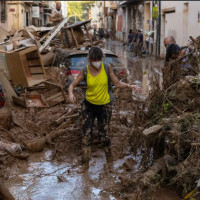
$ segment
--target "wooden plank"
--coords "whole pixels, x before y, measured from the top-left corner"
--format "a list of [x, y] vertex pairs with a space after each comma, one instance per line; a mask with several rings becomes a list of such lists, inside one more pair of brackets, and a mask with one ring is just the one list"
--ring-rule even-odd
[[47, 101], [48, 105], [51, 107], [60, 103], [64, 101], [65, 100], [63, 96], [58, 96], [60, 97], [57, 97], [54, 99], [50, 101]]
[[57, 87], [58, 88], [55, 88], [47, 92], [45, 92], [44, 97], [47, 98], [48, 98], [54, 95], [55, 94], [56, 94], [61, 91], [61, 89]]
[[52, 88], [52, 89], [56, 87], [59, 87], [61, 90], [62, 88], [60, 84], [59, 84], [47, 81], [44, 82], [44, 83], [48, 88]]
[[28, 60], [27, 62], [26, 54], [22, 54], [20, 55], [21, 61], [22, 66], [20, 66], [24, 69], [25, 73], [25, 77], [28, 77], [26, 76], [30, 77], [31, 76], [30, 69], [28, 65]]
[[62, 92], [58, 92], [60, 93], [54, 94], [54, 95], [47, 98], [45, 99], [48, 101], [52, 100], [60, 96], [64, 96], [62, 94]]
[[13, 50], [14, 51], [7, 52], [7, 54], [18, 52], [27, 48], [28, 47], [21, 47], [21, 48]]
[[6, 56], [2, 54], [0, 54], [0, 69], [3, 69], [8, 79], [11, 80], [11, 77], [8, 67], [6, 60]]
[[30, 52], [32, 53], [33, 51], [38, 49], [37, 46], [32, 46], [34, 47], [31, 47], [24, 49], [19, 52], [20, 53], [26, 54]]
[[70, 42], [67, 29], [62, 28], [61, 30], [62, 38], [64, 46], [65, 47], [66, 47], [70, 48], [71, 46], [71, 42]]
[[30, 72], [32, 75], [35, 74], [43, 74], [43, 72], [41, 66], [37, 66], [33, 67], [30, 67]]
[[78, 44], [73, 31], [73, 28], [69, 29], [71, 30], [72, 36], [75, 42], [77, 48], [78, 46]]
[[26, 26], [25, 29], [28, 34], [32, 40], [34, 40], [38, 47], [42, 46], [41, 45], [39, 41], [35, 39], [35, 37], [27, 28]]
[[86, 24], [84, 24], [85, 29], [88, 37], [92, 44], [93, 44], [92, 38], [91, 37], [86, 26]]
[[24, 98], [22, 97], [17, 97], [13, 96], [13, 102], [17, 105], [19, 105], [25, 108], [26, 108], [26, 104]]
[[41, 63], [39, 59], [39, 56], [38, 59], [32, 59], [28, 60], [28, 63], [29, 67], [41, 65]]
[[42, 82], [46, 80], [44, 76], [44, 74], [34, 74], [29, 78], [28, 79], [28, 87], [33, 86]]
[[158, 133], [162, 130], [163, 126], [159, 125], [156, 125], [152, 126], [148, 128], [147, 128], [143, 131], [143, 135], [146, 136], [151, 136], [155, 134], [156, 133]]
[[17, 85], [21, 85], [25, 87], [28, 86], [27, 80], [25, 76], [25, 71], [20, 57], [19, 52], [14, 52], [16, 53], [6, 54], [6, 58], [8, 66], [9, 72], [10, 70], [11, 77], [15, 86]]
[[36, 51], [32, 51], [30, 54], [29, 52], [27, 53], [26, 54], [28, 60], [33, 59], [39, 59], [39, 56], [37, 51], [35, 50]]
[[44, 79], [44, 74], [33, 74], [31, 77], [32, 80], [43, 80], [44, 82], [45, 77]]
[[13, 88], [10, 84], [10, 82], [9, 82], [7, 77], [6, 76], [6, 75], [2, 69], [0, 71], [0, 81], [3, 87], [3, 90], [4, 88], [6, 94], [5, 94], [7, 98], [7, 99], [10, 103], [13, 102], [12, 96], [18, 97], [17, 96]]
[[43, 72], [45, 81], [47, 78], [46, 73], [42, 59], [39, 49], [37, 49], [37, 52], [39, 56], [41, 65]]
[[64, 18], [59, 24], [56, 28], [51, 34], [49, 37], [41, 47], [40, 45], [39, 52], [42, 52], [47, 46], [51, 41], [57, 34], [66, 23], [67, 23], [68, 19], [69, 18]]
[[2, 54], [7, 53], [9, 52], [2, 50], [1, 51], [0, 49], [0, 53], [4, 53]]

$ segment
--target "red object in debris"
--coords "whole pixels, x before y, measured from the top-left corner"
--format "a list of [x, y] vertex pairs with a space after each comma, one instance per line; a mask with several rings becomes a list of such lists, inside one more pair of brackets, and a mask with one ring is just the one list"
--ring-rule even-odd
[[79, 74], [81, 72], [78, 70], [71, 70], [71, 74], [73, 75], [74, 74]]
[[123, 77], [127, 75], [126, 71], [124, 70], [120, 70], [119, 72], [118, 70], [117, 76], [119, 77]]
[[66, 73], [65, 71], [66, 76], [73, 75], [77, 75], [81, 72], [78, 70], [69, 70], [71, 71], [67, 70], [66, 69]]
[[5, 97], [3, 91], [1, 87], [1, 84], [0, 86], [0, 108], [4, 106], [5, 102]]
[[5, 102], [0, 102], [0, 108], [4, 106], [5, 104]]

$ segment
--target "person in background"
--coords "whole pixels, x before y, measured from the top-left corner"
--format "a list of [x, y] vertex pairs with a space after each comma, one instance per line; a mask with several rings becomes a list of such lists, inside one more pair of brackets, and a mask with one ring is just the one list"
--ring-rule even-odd
[[133, 40], [134, 34], [132, 30], [132, 29], [129, 30], [128, 39], [128, 51], [133, 51]]
[[0, 85], [0, 108], [2, 108], [4, 106], [5, 102], [5, 98], [3, 90], [1, 84]]
[[138, 29], [138, 33], [136, 43], [136, 56], [140, 55], [138, 56], [142, 57], [142, 53], [143, 41], [143, 34], [140, 29], [139, 31]]
[[97, 37], [97, 28], [98, 27], [94, 26], [94, 32], [93, 37], [93, 41], [96, 41], [97, 39], [96, 35]]
[[113, 39], [113, 28], [111, 28], [109, 32], [109, 38], [112, 39]]
[[[168, 36], [164, 38], [163, 42], [166, 49], [167, 50], [168, 45], [174, 43], [172, 44], [176, 44], [175, 38], [172, 36]], [[167, 59], [167, 53], [166, 51], [165, 63], [168, 62]]]
[[180, 47], [178, 44], [172, 43], [168, 45], [166, 52], [166, 62], [170, 62], [171, 60], [175, 60], [182, 57], [186, 56], [185, 58], [181, 59], [181, 68], [186, 69], [186, 68], [190, 68], [192, 66], [186, 61], [188, 60], [187, 56], [189, 53], [189, 49], [186, 47]]
[[56, 2], [56, 8], [52, 10], [51, 14], [50, 15], [50, 23], [55, 26], [56, 25], [63, 19], [62, 14], [61, 6], [61, 2]]
[[149, 48], [150, 38], [147, 34], [147, 37], [145, 41], [146, 45], [146, 47], [145, 52], [147, 56], [149, 53]]
[[99, 39], [101, 40], [105, 38], [104, 30], [102, 26], [101, 29], [100, 27], [98, 31], [99, 33]]
[[167, 48], [169, 44], [174, 43], [176, 43], [175, 38], [172, 36], [169, 36], [165, 37], [163, 41], [165, 48]]
[[136, 46], [137, 48], [137, 40], [138, 30], [136, 29], [134, 29], [133, 34], [134, 34], [133, 39], [133, 56], [136, 56], [137, 51]]
[[73, 93], [74, 88], [82, 81], [85, 80], [87, 88], [86, 89], [85, 98], [81, 107], [83, 120], [82, 135], [82, 156], [83, 172], [89, 168], [89, 163], [91, 155], [91, 149], [93, 134], [92, 132], [93, 130], [95, 118], [97, 118], [98, 130], [100, 140], [103, 147], [105, 151], [107, 163], [112, 163], [111, 145], [111, 141], [108, 135], [109, 125], [111, 117], [112, 111], [112, 94], [110, 90], [109, 91], [111, 80], [117, 88], [129, 88], [139, 93], [140, 88], [136, 85], [132, 85], [119, 81], [115, 75], [111, 66], [103, 63], [102, 60], [104, 56], [102, 50], [98, 47], [93, 47], [89, 50], [88, 57], [89, 64], [82, 70], [72, 84], [70, 85], [68, 90], [71, 103], [75, 103], [76, 99]]

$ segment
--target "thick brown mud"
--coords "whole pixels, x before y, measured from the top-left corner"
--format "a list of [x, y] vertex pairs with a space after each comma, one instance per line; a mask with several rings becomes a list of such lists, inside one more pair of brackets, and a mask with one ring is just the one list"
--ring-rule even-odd
[[[98, 136], [96, 131], [94, 131], [94, 138], [89, 171], [80, 174], [81, 160], [81, 134], [79, 131], [69, 132], [47, 145], [42, 153], [30, 153], [29, 161], [23, 161], [12, 158], [10, 161], [4, 162], [5, 166], [1, 174], [4, 178], [4, 182], [16, 200], [108, 200], [135, 199], [135, 195], [123, 189], [126, 182], [122, 184], [121, 180], [125, 180], [137, 174], [140, 169], [141, 157], [140, 150], [134, 150], [138, 153], [134, 156], [132, 152], [133, 148], [130, 144], [130, 138], [133, 132], [132, 126], [134, 107], [126, 97], [125, 100], [117, 101], [113, 111], [113, 115], [110, 127], [109, 135], [112, 141], [111, 147], [114, 160], [113, 164], [110, 168], [106, 162], [105, 154], [98, 140]], [[61, 113], [65, 113], [68, 108], [74, 109], [73, 105], [68, 106], [58, 105], [51, 109], [39, 110], [30, 109], [26, 111], [18, 108], [12, 110], [13, 121], [18, 125], [13, 132], [21, 143], [25, 141], [40, 138], [46, 135], [57, 127], [54, 123], [56, 119], [60, 117]], [[153, 57], [137, 58], [132, 57], [132, 53], [126, 51], [126, 46], [122, 46], [120, 42], [108, 41], [104, 46], [118, 55], [120, 60], [129, 72], [129, 83], [134, 82], [142, 86], [143, 92], [143, 97], [147, 95], [152, 83], [155, 79], [162, 83], [161, 67], [164, 60], [157, 60]], [[143, 200], [178, 200], [176, 193], [170, 188], [164, 188], [149, 194], [149, 193], [143, 195]], [[72, 123], [78, 125], [78, 119]]]

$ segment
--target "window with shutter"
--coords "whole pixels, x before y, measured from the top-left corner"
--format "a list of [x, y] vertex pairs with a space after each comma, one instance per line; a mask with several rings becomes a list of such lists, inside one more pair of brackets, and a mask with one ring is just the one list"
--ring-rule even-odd
[[1, 7], [1, 23], [5, 23], [6, 21], [6, 4], [5, 0], [1, 1], [1, 5], [0, 3]]

